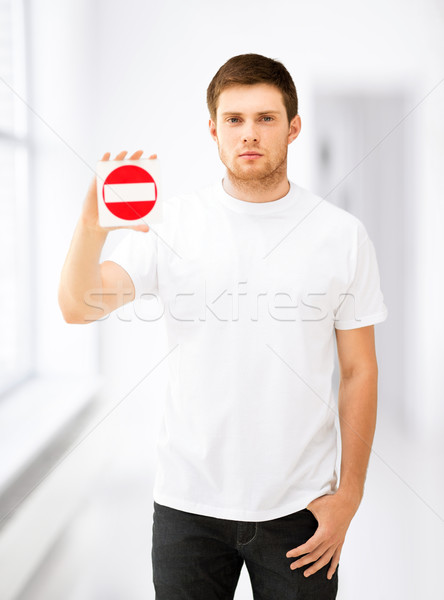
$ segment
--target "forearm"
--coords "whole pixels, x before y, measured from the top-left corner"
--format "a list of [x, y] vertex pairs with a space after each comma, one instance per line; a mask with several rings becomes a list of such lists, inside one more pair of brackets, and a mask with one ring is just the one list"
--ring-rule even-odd
[[375, 431], [377, 410], [377, 382], [378, 378], [377, 367], [357, 373], [347, 378], [342, 378], [340, 382], [338, 402], [342, 449], [339, 491], [359, 505], [362, 498], [369, 459]]
[[85, 303], [89, 291], [93, 289], [99, 289], [102, 285], [99, 262], [101, 253], [107, 236], [107, 232], [102, 232], [86, 227], [79, 218], [62, 271], [59, 286], [58, 297], [59, 305], [65, 318], [74, 315]]

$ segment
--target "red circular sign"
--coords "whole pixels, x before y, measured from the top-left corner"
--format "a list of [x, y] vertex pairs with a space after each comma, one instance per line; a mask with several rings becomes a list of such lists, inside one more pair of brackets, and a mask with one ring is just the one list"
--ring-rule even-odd
[[[146, 216], [153, 208], [157, 199], [157, 186], [152, 176], [144, 169], [135, 165], [124, 165], [113, 170], [105, 179], [102, 190], [102, 194], [104, 202], [110, 212], [119, 218], [127, 220], [135, 220]], [[113, 194], [106, 193], [106, 185], [112, 186]]]

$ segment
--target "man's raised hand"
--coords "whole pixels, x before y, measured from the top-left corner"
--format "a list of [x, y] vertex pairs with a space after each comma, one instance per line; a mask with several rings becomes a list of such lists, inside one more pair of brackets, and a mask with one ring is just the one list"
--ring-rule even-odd
[[[96, 177], [94, 177], [88, 189], [87, 194], [82, 209], [81, 219], [84, 225], [89, 228], [98, 231], [106, 232], [112, 230], [124, 228], [147, 232], [149, 231], [149, 227], [147, 224], [107, 227], [101, 227], [99, 223], [97, 199], [97, 184]], [[130, 156], [130, 160], [135, 160], [140, 159], [143, 153], [143, 150], [138, 150]], [[122, 151], [115, 156], [114, 160], [122, 160], [126, 157], [127, 151]], [[108, 152], [103, 155], [101, 161], [107, 161], [110, 159], [110, 153]], [[148, 159], [157, 159], [157, 154], [152, 154]]]

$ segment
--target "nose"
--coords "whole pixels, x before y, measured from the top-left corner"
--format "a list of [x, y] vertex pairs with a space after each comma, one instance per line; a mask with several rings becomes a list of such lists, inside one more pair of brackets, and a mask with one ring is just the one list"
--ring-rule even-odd
[[246, 121], [245, 125], [242, 135], [244, 142], [257, 142], [259, 137], [254, 123], [247, 123]]

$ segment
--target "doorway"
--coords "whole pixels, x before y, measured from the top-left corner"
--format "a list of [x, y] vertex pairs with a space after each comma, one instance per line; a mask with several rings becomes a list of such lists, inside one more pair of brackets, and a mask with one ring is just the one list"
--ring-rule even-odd
[[[401, 90], [373, 92], [361, 89], [341, 91], [317, 88], [314, 97], [314, 191], [331, 202], [355, 215], [363, 222], [376, 249], [383, 296], [389, 313], [386, 321], [375, 326], [375, 333], [379, 372], [379, 407], [381, 411], [389, 412], [402, 427], [408, 427], [415, 413], [414, 346], [415, 334], [414, 319], [407, 320], [409, 315], [415, 315], [414, 304], [415, 276], [414, 270], [415, 242], [415, 222], [413, 209], [415, 181], [414, 134], [415, 129], [414, 114], [406, 117], [412, 104], [408, 90]], [[339, 374], [337, 355], [335, 359], [334, 386], [338, 390]]]

